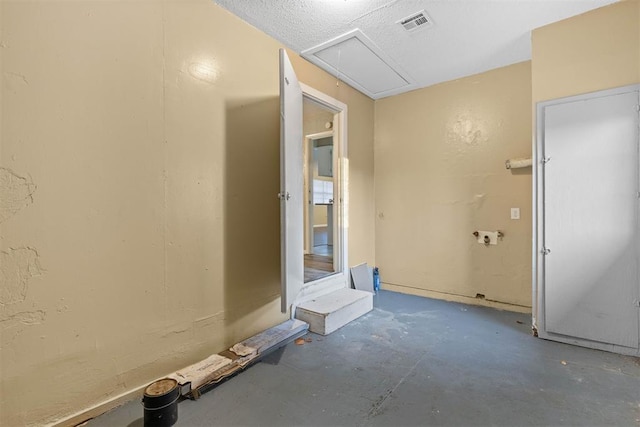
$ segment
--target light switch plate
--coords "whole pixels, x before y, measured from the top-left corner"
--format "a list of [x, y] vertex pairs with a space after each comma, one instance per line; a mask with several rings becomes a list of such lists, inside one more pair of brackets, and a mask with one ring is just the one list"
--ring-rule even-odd
[[511, 219], [514, 220], [519, 220], [520, 218], [520, 209], [518, 208], [511, 208]]

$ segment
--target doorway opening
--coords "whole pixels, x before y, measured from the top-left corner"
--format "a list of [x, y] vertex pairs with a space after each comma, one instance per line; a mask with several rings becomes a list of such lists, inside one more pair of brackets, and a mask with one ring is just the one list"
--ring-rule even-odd
[[[320, 279], [336, 272], [333, 255], [335, 214], [334, 209], [334, 189], [335, 185], [333, 175], [333, 130], [306, 135], [304, 145], [304, 185], [306, 202], [304, 271], [304, 279], [305, 283]], [[330, 130], [333, 126], [333, 114], [305, 99], [303, 103], [303, 114], [304, 120], [303, 129], [304, 133], [310, 128], [314, 130], [321, 125]], [[319, 123], [324, 119], [324, 123]]]
[[342, 281], [346, 264], [345, 225], [344, 211], [345, 197], [344, 179], [346, 175], [345, 162], [346, 147], [345, 118], [346, 112], [338, 102], [302, 84], [303, 94], [303, 165], [304, 189], [303, 206], [304, 218], [304, 285], [319, 281], [332, 282], [332, 276], [340, 276], [334, 279]]
[[[279, 49], [280, 71], [280, 110], [281, 130], [280, 147], [281, 181], [280, 190], [277, 196], [280, 201], [281, 258], [281, 309], [283, 313], [290, 312], [294, 317], [296, 305], [346, 287], [349, 282], [348, 259], [348, 173], [349, 169], [347, 150], [347, 105], [325, 94], [299, 82], [292, 65], [284, 49]], [[325, 276], [306, 282], [304, 278], [304, 259], [305, 251], [309, 253], [312, 240], [309, 236], [309, 215], [308, 211], [310, 204], [309, 191], [305, 191], [304, 182], [309, 173], [305, 173], [306, 164], [304, 155], [306, 138], [303, 129], [303, 104], [305, 100], [333, 114], [332, 127], [323, 131], [332, 131], [333, 146], [332, 155], [332, 216], [332, 232], [326, 231], [327, 238], [333, 236], [332, 255], [332, 272]], [[315, 132], [307, 131], [306, 135], [313, 135]]]

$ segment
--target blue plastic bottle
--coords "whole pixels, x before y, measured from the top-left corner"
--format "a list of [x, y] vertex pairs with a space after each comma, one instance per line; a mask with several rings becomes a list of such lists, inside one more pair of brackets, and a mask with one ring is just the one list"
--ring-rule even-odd
[[374, 267], [373, 272], [373, 284], [374, 292], [376, 292], [377, 293], [380, 289], [380, 278], [379, 271], [378, 267]]

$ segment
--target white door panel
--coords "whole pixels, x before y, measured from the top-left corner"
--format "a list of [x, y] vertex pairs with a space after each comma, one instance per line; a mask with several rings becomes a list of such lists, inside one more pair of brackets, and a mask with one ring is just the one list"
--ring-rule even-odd
[[280, 68], [280, 85], [281, 143], [280, 150], [281, 158], [280, 162], [281, 176], [280, 196], [281, 216], [281, 277], [282, 289], [281, 294], [282, 312], [286, 312], [296, 298], [304, 284], [304, 270], [303, 257], [304, 247], [303, 192], [304, 187], [303, 176], [303, 114], [303, 97], [301, 88], [289, 59], [285, 51], [281, 48], [279, 52]]
[[544, 310], [546, 332], [634, 348], [638, 348], [638, 308], [633, 304], [638, 298], [638, 113], [636, 109], [638, 94], [634, 92], [547, 106], [544, 115], [544, 155], [549, 159], [544, 168], [544, 246], [551, 251], [544, 258]]

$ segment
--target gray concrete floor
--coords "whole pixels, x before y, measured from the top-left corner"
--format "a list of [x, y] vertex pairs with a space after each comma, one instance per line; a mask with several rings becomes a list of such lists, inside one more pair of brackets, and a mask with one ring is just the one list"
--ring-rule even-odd
[[[530, 333], [530, 315], [520, 314], [381, 291], [375, 298], [373, 311], [326, 337], [309, 334], [313, 341], [300, 346], [291, 344], [194, 401], [183, 401], [179, 405], [177, 426], [215, 426], [248, 425], [277, 426], [302, 425], [318, 426], [359, 425], [401, 426], [420, 425], [480, 426], [489, 425], [521, 426], [525, 425], [640, 426], [640, 359], [536, 339]], [[135, 400], [90, 422], [88, 426], [142, 426], [143, 407]]]

